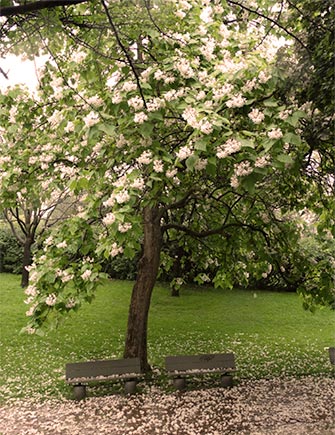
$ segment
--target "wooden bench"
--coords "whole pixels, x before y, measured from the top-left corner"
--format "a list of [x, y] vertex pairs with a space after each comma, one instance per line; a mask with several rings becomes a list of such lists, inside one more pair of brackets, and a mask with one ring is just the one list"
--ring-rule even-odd
[[193, 355], [171, 356], [167, 356], [165, 359], [165, 366], [168, 374], [173, 380], [174, 387], [179, 390], [184, 390], [186, 387], [186, 376], [195, 375], [201, 375], [211, 373], [221, 373], [221, 385], [225, 387], [232, 386], [233, 382], [232, 376], [230, 373], [236, 370], [234, 353], [226, 353], [224, 354], [209, 354]]
[[335, 367], [335, 347], [329, 347], [329, 356], [331, 364], [333, 364]]
[[66, 364], [66, 382], [73, 385], [73, 390], [75, 399], [80, 400], [86, 397], [86, 384], [94, 382], [116, 381], [121, 380], [125, 381], [125, 392], [129, 394], [134, 393], [136, 389], [136, 385], [138, 381], [144, 375], [141, 371], [140, 362], [139, 358], [128, 358], [130, 359], [108, 360], [100, 360]]

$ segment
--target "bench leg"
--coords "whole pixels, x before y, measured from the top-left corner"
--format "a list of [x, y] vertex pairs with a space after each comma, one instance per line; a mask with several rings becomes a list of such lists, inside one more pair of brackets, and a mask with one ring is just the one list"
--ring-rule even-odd
[[74, 398], [79, 401], [80, 400], [84, 399], [86, 396], [86, 386], [84, 385], [75, 385], [73, 388]]
[[136, 390], [137, 381], [135, 380], [127, 380], [129, 381], [125, 381], [124, 387], [125, 389], [125, 393], [128, 394], [134, 394]]
[[233, 385], [233, 377], [230, 375], [229, 375], [223, 374], [225, 375], [221, 375], [221, 386], [226, 388], [227, 387], [232, 387]]
[[185, 378], [181, 378], [177, 377], [179, 378], [174, 378], [173, 381], [174, 388], [180, 391], [182, 391], [186, 389], [186, 380]]

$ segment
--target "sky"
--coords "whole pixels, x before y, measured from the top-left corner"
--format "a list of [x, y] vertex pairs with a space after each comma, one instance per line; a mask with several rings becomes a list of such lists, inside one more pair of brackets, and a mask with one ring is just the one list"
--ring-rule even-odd
[[35, 88], [38, 82], [37, 78], [36, 69], [44, 62], [39, 58], [36, 59], [35, 62], [27, 60], [23, 60], [19, 57], [12, 55], [0, 59], [0, 66], [3, 71], [8, 75], [8, 81], [0, 72], [0, 90], [5, 90], [9, 86], [22, 83], [25, 84], [32, 90]]

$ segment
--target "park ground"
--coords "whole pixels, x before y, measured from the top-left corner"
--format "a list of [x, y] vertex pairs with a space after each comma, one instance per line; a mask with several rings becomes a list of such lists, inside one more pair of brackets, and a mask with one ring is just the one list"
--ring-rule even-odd
[[[152, 302], [149, 329], [149, 358], [153, 368], [152, 378], [139, 384], [139, 394], [125, 397], [119, 385], [109, 385], [88, 389], [88, 398], [81, 402], [72, 401], [71, 390], [64, 382], [64, 366], [68, 362], [100, 358], [116, 358], [121, 356], [131, 287], [131, 283], [116, 281], [107, 284], [100, 289], [95, 302], [90, 306], [85, 306], [75, 315], [65, 321], [58, 329], [41, 337], [18, 334], [26, 322], [23, 290], [19, 288], [19, 277], [2, 274], [0, 280], [0, 435], [80, 435], [223, 435], [228, 434], [275, 435], [326, 435], [335, 434], [335, 379], [326, 348], [334, 345], [334, 312], [323, 309], [312, 314], [303, 310], [296, 294], [237, 290], [229, 291], [192, 287], [183, 289], [180, 298], [171, 298], [165, 285], [157, 285]], [[164, 356], [169, 354], [223, 352], [229, 352], [236, 354], [237, 371], [233, 389], [222, 389], [215, 377], [193, 379], [184, 393], [174, 392], [164, 375], [163, 364]]]

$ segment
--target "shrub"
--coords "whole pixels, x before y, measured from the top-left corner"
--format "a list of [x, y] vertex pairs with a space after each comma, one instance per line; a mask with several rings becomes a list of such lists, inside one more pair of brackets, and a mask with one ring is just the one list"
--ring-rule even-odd
[[22, 271], [23, 249], [14, 236], [9, 230], [0, 227], [0, 273], [7, 272], [9, 273], [20, 274]]

